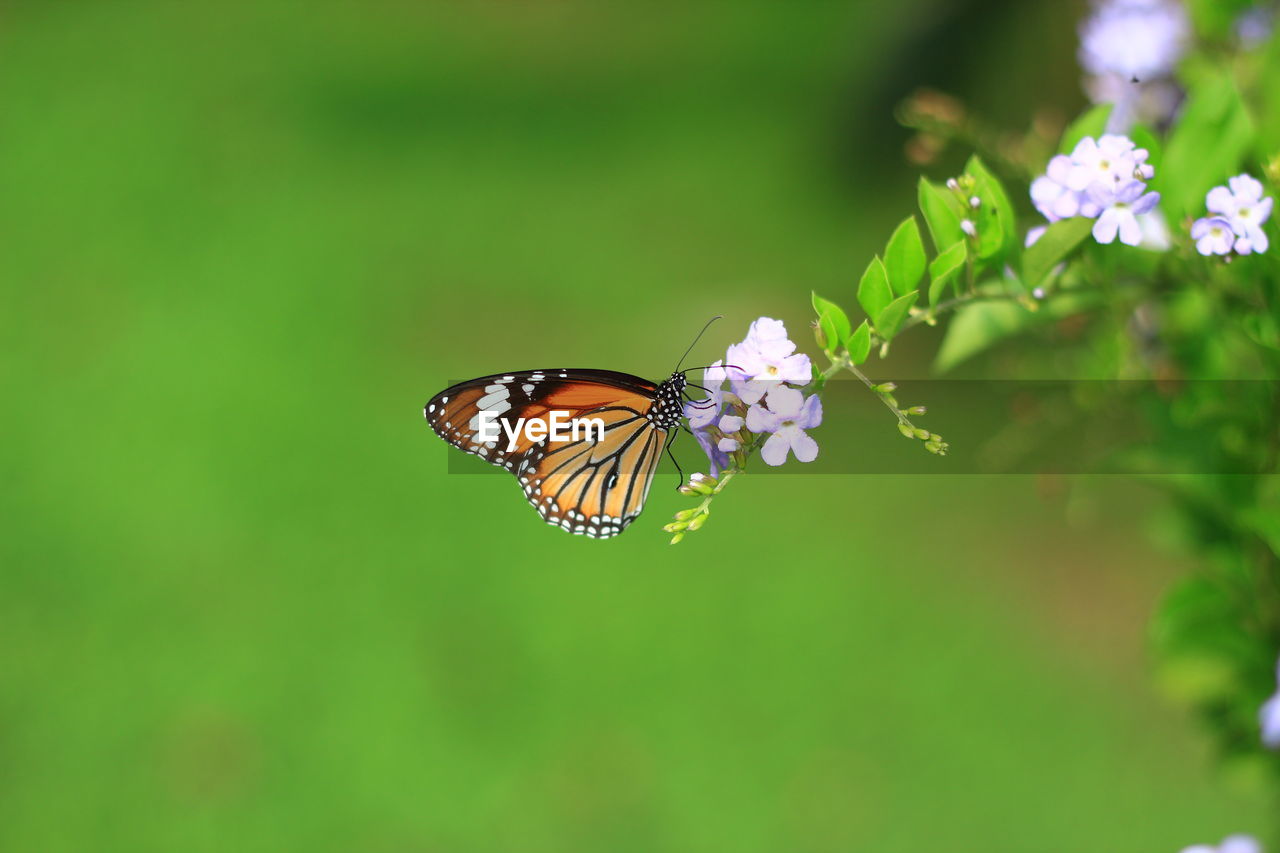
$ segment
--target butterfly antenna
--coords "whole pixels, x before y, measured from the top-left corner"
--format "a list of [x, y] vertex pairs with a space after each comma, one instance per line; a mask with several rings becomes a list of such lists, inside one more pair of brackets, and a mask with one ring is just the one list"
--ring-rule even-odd
[[678, 372], [683, 361], [688, 355], [712, 323], [723, 318], [723, 315], [717, 315], [709, 319], [681, 357], [677, 365], [676, 370]]
[[[724, 369], [733, 369], [743, 373], [746, 373], [741, 367], [731, 364], [722, 364], [710, 365], [699, 367], [688, 368], [679, 372], [686, 373], [698, 370], [704, 370], [713, 367]], [[692, 382], [687, 384], [692, 386]]]

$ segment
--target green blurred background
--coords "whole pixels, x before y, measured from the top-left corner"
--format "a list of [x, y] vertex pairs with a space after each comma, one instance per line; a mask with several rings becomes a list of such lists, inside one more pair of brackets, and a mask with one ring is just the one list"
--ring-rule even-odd
[[[617, 541], [587, 541], [545, 527], [504, 478], [447, 474], [446, 447], [422, 423], [422, 401], [453, 379], [515, 368], [590, 365], [661, 377], [707, 316], [729, 318], [697, 350], [708, 360], [760, 313], [785, 318], [803, 342], [810, 287], [849, 302], [860, 269], [910, 207], [915, 183], [891, 109], [919, 84], [935, 83], [1015, 126], [1042, 105], [1078, 109], [1074, 22], [1080, 6], [1062, 2], [629, 3], [561, 2], [178, 3], [36, 1], [7, 4], [0, 58], [0, 392], [5, 400], [0, 475], [0, 851], [923, 851], [1158, 851], [1261, 826], [1262, 806], [1218, 774], [1191, 721], [1158, 695], [1145, 652], [1145, 622], [1162, 587], [1186, 567], [1142, 534], [1155, 498], [1125, 483], [965, 477], [749, 477], [733, 486], [709, 528], [672, 549], [658, 528], [683, 501], [665, 470], [642, 519]], [[924, 375], [931, 338], [894, 354], [899, 375]], [[841, 424], [829, 421], [817, 437], [837, 443]]]

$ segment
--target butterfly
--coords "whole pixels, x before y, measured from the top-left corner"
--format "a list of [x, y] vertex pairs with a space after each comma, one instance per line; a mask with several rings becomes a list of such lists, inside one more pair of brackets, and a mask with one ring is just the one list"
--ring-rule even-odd
[[[679, 370], [657, 383], [627, 373], [594, 369], [522, 370], [481, 377], [453, 385], [430, 398], [423, 413], [434, 432], [448, 443], [515, 475], [527, 500], [545, 521], [570, 533], [606, 539], [618, 535], [640, 515], [668, 439], [681, 424], [688, 381]], [[547, 426], [554, 423], [587, 424], [557, 436]]]

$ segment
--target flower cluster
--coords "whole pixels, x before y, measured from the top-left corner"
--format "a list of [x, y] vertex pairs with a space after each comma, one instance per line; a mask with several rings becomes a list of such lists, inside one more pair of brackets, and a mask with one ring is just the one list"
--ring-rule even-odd
[[[1079, 216], [1096, 219], [1092, 234], [1099, 243], [1108, 244], [1118, 239], [1127, 245], [1136, 246], [1143, 241], [1144, 230], [1137, 217], [1152, 212], [1159, 199], [1159, 193], [1146, 191], [1146, 182], [1154, 176], [1154, 167], [1147, 162], [1148, 150], [1137, 148], [1133, 141], [1123, 135], [1105, 135], [1097, 139], [1086, 137], [1081, 139], [1070, 155], [1059, 155], [1050, 160], [1045, 174], [1037, 178], [1031, 185], [1031, 197], [1035, 206], [1049, 222]], [[1026, 240], [1029, 246], [1043, 233], [1043, 229], [1033, 229]]]
[[1184, 848], [1180, 853], [1262, 853], [1263, 849], [1261, 845], [1255, 838], [1245, 835], [1233, 835], [1226, 838], [1217, 846], [1199, 844]]
[[1162, 119], [1170, 115], [1178, 103], [1179, 94], [1171, 75], [1186, 49], [1190, 28], [1186, 10], [1178, 0], [1103, 0], [1096, 4], [1093, 13], [1083, 21], [1080, 30], [1079, 62], [1086, 73], [1084, 87], [1093, 102], [1114, 104], [1110, 128], [1125, 128], [1135, 119]]
[[1280, 749], [1280, 664], [1277, 668], [1277, 691], [1262, 707], [1259, 714], [1262, 732], [1262, 739], [1266, 746], [1273, 749]]
[[1242, 174], [1230, 179], [1227, 186], [1214, 187], [1206, 196], [1206, 206], [1210, 215], [1195, 221], [1191, 228], [1191, 236], [1196, 242], [1197, 251], [1203, 255], [1228, 255], [1234, 252], [1240, 255], [1265, 252], [1269, 246], [1269, 241], [1262, 227], [1271, 215], [1273, 201], [1271, 197], [1263, 197], [1264, 188], [1260, 182], [1247, 174]]
[[808, 462], [817, 457], [818, 445], [805, 431], [820, 425], [822, 418], [821, 400], [815, 395], [807, 397], [793, 386], [806, 386], [813, 377], [809, 357], [796, 351], [796, 344], [790, 340], [783, 322], [762, 316], [752, 323], [745, 339], [728, 347], [725, 357], [704, 370], [703, 381], [708, 397], [686, 403], [684, 410], [693, 434], [709, 458], [712, 478], [730, 466], [732, 455], [752, 446], [762, 436], [766, 436], [760, 450], [766, 465], [781, 466], [792, 452], [799, 461]]

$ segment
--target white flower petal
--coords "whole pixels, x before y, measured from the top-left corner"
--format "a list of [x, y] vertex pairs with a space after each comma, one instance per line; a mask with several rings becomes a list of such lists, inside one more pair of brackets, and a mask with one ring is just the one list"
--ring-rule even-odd
[[1106, 209], [1092, 227], [1092, 233], [1096, 241], [1101, 244], [1110, 244], [1115, 240], [1119, 229], [1119, 217], [1114, 209]]
[[765, 463], [771, 466], [780, 466], [785, 462], [790, 448], [790, 444], [787, 438], [781, 433], [774, 433], [765, 442], [760, 452], [760, 456]]
[[778, 385], [769, 390], [766, 396], [766, 402], [770, 411], [783, 420], [797, 417], [800, 413], [804, 400], [804, 396], [800, 391], [784, 386]]
[[803, 463], [811, 462], [817, 457], [819, 449], [816, 441], [801, 430], [797, 428], [791, 442], [791, 446], [797, 460]]
[[1118, 219], [1119, 223], [1118, 228], [1120, 241], [1126, 245], [1137, 247], [1142, 241], [1142, 230], [1133, 213], [1129, 210], [1119, 211]]
[[1211, 212], [1230, 216], [1234, 215], [1236, 208], [1235, 196], [1225, 187], [1219, 186], [1210, 190], [1206, 196], [1206, 207]]

